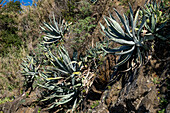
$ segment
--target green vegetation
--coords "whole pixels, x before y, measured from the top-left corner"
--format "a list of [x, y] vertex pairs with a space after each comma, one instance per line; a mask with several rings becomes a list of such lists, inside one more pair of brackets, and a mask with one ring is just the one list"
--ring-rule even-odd
[[86, 1], [82, 0], [70, 0], [68, 1], [67, 2], [67, 6], [66, 10], [65, 7], [62, 11], [63, 17], [67, 20], [65, 21], [71, 22], [75, 22], [80, 19], [83, 19], [91, 15], [92, 13], [92, 11], [90, 3]]
[[[153, 37], [157, 37], [163, 40], [168, 40], [166, 39], [170, 36], [164, 36], [160, 35], [160, 32], [163, 32], [160, 30], [162, 30], [167, 23], [167, 22], [169, 19], [169, 15], [167, 11], [168, 7], [166, 7], [164, 3], [162, 1], [158, 3], [150, 1], [150, 3], [146, 4], [145, 5], [143, 10], [145, 11], [143, 12], [145, 15], [147, 19], [147, 20], [145, 24], [145, 26], [148, 31], [148, 33], [153, 33], [151, 34], [155, 36]], [[142, 14], [142, 11], [141, 12]]]
[[67, 8], [66, 9], [62, 9], [63, 16], [65, 17], [66, 21], [73, 22], [71, 21], [76, 21], [74, 20], [75, 14], [74, 10], [77, 8], [77, 4], [76, 3], [80, 0], [70, 0], [68, 1], [67, 2]]
[[135, 2], [135, 0], [120, 0], [120, 4], [118, 5], [127, 5], [128, 7], [128, 3], [132, 3], [131, 4]]
[[7, 97], [3, 99], [0, 99], [0, 104], [1, 104], [12, 101], [13, 100], [15, 99]]
[[161, 109], [163, 110], [158, 111], [158, 113], [165, 113], [165, 109]]
[[15, 47], [19, 48], [22, 44], [22, 40], [21, 39], [18, 35], [18, 33], [17, 35], [18, 30], [16, 26], [17, 26], [17, 21], [18, 17], [17, 16], [20, 11], [21, 11], [20, 2], [18, 1], [11, 1], [7, 3], [4, 7], [0, 8], [0, 14], [1, 12], [0, 19], [0, 30], [1, 28], [0, 33], [0, 55], [5, 55], [9, 52], [8, 49], [9, 48]]
[[[90, 66], [92, 66], [92, 69], [97, 69], [98, 67], [99, 66], [103, 64], [104, 58], [105, 57], [107, 53], [104, 51], [102, 49], [100, 45], [101, 45], [101, 43], [95, 43], [97, 44], [93, 47], [90, 47], [86, 52], [86, 56], [84, 58], [84, 62], [88, 64]], [[108, 47], [108, 43], [103, 41], [102, 43], [105, 47]]]
[[68, 104], [73, 111], [76, 108], [77, 104], [80, 100], [81, 96], [82, 83], [83, 81], [81, 72], [82, 64], [76, 60], [77, 55], [75, 53], [75, 55], [72, 59], [73, 59], [71, 62], [71, 59], [68, 55], [67, 51], [62, 46], [58, 48], [58, 52], [55, 55], [49, 51], [47, 51], [47, 55], [46, 57], [50, 60], [51, 64], [50, 66], [46, 66], [47, 69], [42, 72], [40, 72], [40, 76], [44, 79], [42, 84], [39, 84], [40, 87], [47, 89], [48, 90], [44, 92], [44, 99], [41, 101], [47, 101], [53, 104], [52, 105], [49, 109], [54, 108], [60, 106], [64, 104]]
[[[14, 93], [13, 91], [17, 88], [21, 87], [22, 82], [21, 81], [21, 74], [19, 74], [20, 66], [21, 61], [22, 63], [22, 58], [25, 57], [25, 56], [27, 49], [24, 47], [22, 38], [18, 35], [19, 30], [18, 27], [18, 20], [19, 16], [18, 16], [22, 10], [19, 1], [11, 1], [6, 3], [6, 5], [2, 5], [5, 3], [5, 0], [2, 0], [0, 4], [1, 4], [0, 9], [0, 93], [1, 95], [5, 95], [7, 94], [10, 96], [14, 94]], [[17, 94], [19, 94], [20, 93], [15, 93]]]
[[103, 48], [103, 50], [107, 52], [107, 53], [111, 53], [115, 55], [120, 55], [120, 56], [118, 63], [114, 66], [118, 66], [122, 65], [131, 59], [130, 64], [133, 64], [128, 67], [129, 68], [134, 69], [132, 68], [140, 66], [143, 64], [143, 60], [142, 56], [145, 56], [145, 52], [148, 48], [146, 44], [145, 46], [145, 41], [148, 40], [147, 37], [141, 37], [140, 35], [142, 31], [145, 21], [145, 17], [143, 16], [141, 21], [142, 21], [139, 28], [138, 27], [138, 32], [136, 28], [139, 25], [137, 25], [139, 13], [139, 8], [135, 15], [135, 18], [133, 19], [134, 16], [133, 13], [131, 6], [130, 7], [130, 22], [132, 27], [131, 28], [131, 32], [130, 30], [129, 21], [128, 19], [124, 14], [125, 20], [123, 18], [117, 11], [115, 8], [115, 11], [118, 17], [124, 26], [125, 30], [125, 31], [122, 29], [120, 25], [116, 21], [112, 15], [111, 14], [109, 19], [109, 17], [104, 17], [105, 20], [109, 29], [107, 29], [101, 24], [100, 24], [103, 31], [109, 39], [121, 45], [120, 47], [112, 49]]
[[[81, 58], [85, 60], [81, 60], [77, 57], [77, 53], [73, 53], [73, 55], [71, 58], [62, 43], [57, 43], [63, 40], [67, 29], [67, 25], [64, 21], [57, 23], [54, 14], [53, 17], [53, 23], [51, 19], [50, 24], [44, 23], [44, 24], [47, 29], [41, 27], [45, 34], [43, 37], [44, 41], [41, 45], [42, 54], [40, 54], [41, 58], [35, 58], [36, 55], [32, 56], [28, 56], [26, 61], [22, 64], [23, 68], [23, 74], [25, 78], [27, 89], [33, 86], [33, 83], [36, 83], [38, 87], [45, 89], [42, 93], [42, 101], [51, 105], [48, 109], [60, 109], [64, 108], [66, 111], [75, 110], [80, 104], [83, 98], [82, 94], [85, 90], [83, 84], [84, 81], [88, 80], [88, 77], [84, 76], [82, 68], [84, 67], [83, 64], [87, 64], [83, 61], [93, 60], [89, 62], [93, 62], [93, 66], [100, 63], [99, 62], [104, 57], [106, 53], [110, 53], [120, 56], [118, 62], [115, 66], [116, 67], [123, 65], [127, 65], [127, 70], [132, 72], [144, 64], [149, 53], [151, 48], [147, 43], [155, 39], [153, 34], [145, 34], [144, 28], [146, 21], [146, 17], [138, 14], [143, 10], [138, 9], [134, 16], [134, 14], [131, 6], [129, 4], [130, 12], [130, 21], [126, 15], [124, 15], [124, 19], [114, 8], [117, 16], [123, 25], [125, 30], [121, 26], [110, 13], [110, 17], [103, 17], [108, 27], [107, 29], [100, 23], [104, 35], [110, 39], [105, 42], [100, 43], [102, 44], [96, 43], [96, 47], [91, 48], [87, 51], [88, 55]], [[85, 18], [79, 15], [81, 17], [85, 19], [80, 19], [71, 26], [71, 30], [75, 35], [74, 40], [75, 42], [74, 49], [80, 50], [81, 46], [77, 47], [80, 43], [82, 46], [87, 36], [89, 37], [91, 29], [96, 26], [90, 23], [95, 20], [88, 16]], [[112, 49], [109, 48], [110, 41], [116, 42], [122, 46]], [[95, 108], [100, 102], [97, 102], [90, 107]], [[151, 23], [152, 28], [154, 23], [152, 16], [151, 20], [152, 24]], [[85, 11], [85, 10], [82, 6], [80, 12]], [[87, 78], [84, 80], [83, 77]]]
[[39, 108], [38, 111], [38, 113], [42, 112], [41, 111], [41, 108]]
[[[23, 6], [22, 10], [19, 1], [11, 1], [1, 8], [0, 4], [0, 98], [4, 97], [0, 100], [0, 104], [12, 101], [13, 99], [11, 95], [18, 95], [25, 93], [26, 98], [28, 98], [32, 91], [37, 90], [41, 92], [37, 102], [39, 102], [51, 112], [58, 110], [58, 112], [72, 112], [79, 111], [83, 105], [87, 95], [90, 93], [93, 83], [98, 84], [97, 79], [108, 79], [100, 76], [100, 71], [99, 69], [101, 65], [112, 73], [116, 79], [120, 75], [128, 76], [128, 80], [123, 76], [121, 79], [128, 83], [135, 77], [131, 77], [136, 74], [141, 66], [146, 65], [152, 54], [154, 55], [156, 43], [169, 42], [169, 37], [163, 34], [168, 31], [169, 21], [167, 2], [148, 2], [143, 8], [139, 8], [134, 12], [130, 4], [129, 5], [129, 10], [122, 17], [120, 14], [115, 8], [114, 11], [117, 16], [117, 20], [110, 12], [108, 16], [104, 16], [105, 23], [100, 25], [104, 39], [99, 41], [96, 39], [103, 37], [92, 37], [95, 29], [97, 25], [95, 21], [96, 17], [92, 9], [93, 5], [99, 1], [95, 0], [66, 0], [68, 2], [51, 0], [37, 0], [39, 1], [34, 1], [32, 6]], [[161, 113], [165, 111], [164, 106], [168, 105], [168, 100], [161, 97], [160, 102]], [[114, 57], [114, 66], [106, 66], [105, 61], [109, 57]], [[16, 89], [15, 88], [19, 88], [18, 94], [11, 94], [8, 98], [3, 96]], [[99, 84], [100, 87], [111, 90], [112, 86], [107, 82], [105, 85]], [[153, 78], [152, 82], [156, 85], [161, 84], [161, 79], [159, 78]], [[99, 101], [96, 101], [88, 107], [92, 108], [92, 109], [99, 105]], [[124, 4], [128, 4], [129, 0], [119, 1]], [[108, 77], [110, 83], [113, 81], [112, 77]], [[91, 38], [96, 38], [95, 42], [91, 42]], [[42, 108], [38, 108], [38, 112], [41, 112]], [[36, 107], [37, 103], [33, 105], [29, 105]], [[101, 93], [103, 90], [101, 92], [96, 90], [97, 93]]]
[[89, 0], [93, 3], [95, 3], [99, 0]]
[[70, 28], [73, 33], [75, 33], [75, 36], [73, 42], [77, 45], [72, 45], [74, 49], [75, 47], [77, 50], [83, 47], [85, 42], [86, 42], [87, 38], [92, 34], [90, 34], [92, 30], [95, 26], [95, 25], [91, 23], [96, 19], [89, 17], [84, 18], [86, 19], [79, 19], [78, 22], [77, 22], [70, 27], [72, 28]]
[[98, 106], [99, 105], [99, 101], [95, 101], [95, 104], [94, 102], [92, 106], [91, 104], [91, 107], [92, 109]]
[[9, 48], [8, 53], [8, 54], [3, 57], [0, 57], [0, 91], [1, 89], [0, 94], [9, 94], [7, 95], [12, 96], [13, 94], [17, 95], [22, 93], [16, 92], [18, 93], [16, 93], [12, 91], [16, 91], [14, 90], [22, 87], [22, 83], [23, 83], [22, 81], [23, 79], [20, 73], [20, 65], [22, 61], [23, 58], [27, 55], [27, 51], [22, 47], [18, 48], [20, 49], [16, 48]]
[[[46, 89], [42, 94], [42, 100], [40, 101], [46, 102], [50, 104], [53, 104], [48, 108], [51, 109], [58, 107], [63, 108], [67, 103], [68, 108], [71, 108], [73, 112], [77, 106], [81, 101], [82, 95], [81, 93], [83, 79], [81, 72], [82, 66], [82, 62], [77, 60], [77, 53], [75, 52], [74, 51], [73, 58], [71, 58], [66, 50], [62, 45], [58, 45], [58, 47], [55, 47], [50, 44], [55, 44], [59, 42], [58, 37], [62, 39], [59, 40], [64, 40], [65, 29], [66, 30], [63, 23], [59, 27], [54, 18], [54, 25], [50, 25], [44, 24], [48, 29], [47, 31], [45, 28], [41, 27], [45, 33], [46, 33], [44, 37], [44, 43], [41, 44], [41, 49], [43, 50], [43, 54], [40, 55], [44, 55], [43, 59], [38, 58], [31, 56], [27, 56], [27, 58], [22, 64], [23, 69], [22, 74], [24, 75], [26, 83], [27, 91], [29, 87], [33, 88], [30, 90], [34, 90], [33, 89], [34, 80], [38, 86], [45, 89]], [[39, 81], [41, 82], [36, 82]]]
[[[48, 45], [52, 44], [57, 43], [61, 40], [64, 40], [63, 37], [67, 29], [67, 23], [62, 20], [62, 21], [60, 20], [58, 24], [55, 18], [54, 13], [53, 15], [53, 24], [51, 18], [50, 21], [51, 22], [50, 25], [46, 23], [44, 23], [44, 24], [46, 28], [46, 29], [42, 27], [41, 28], [46, 35], [43, 37], [44, 41], [43, 44]], [[49, 30], [46, 30], [47, 29]]]

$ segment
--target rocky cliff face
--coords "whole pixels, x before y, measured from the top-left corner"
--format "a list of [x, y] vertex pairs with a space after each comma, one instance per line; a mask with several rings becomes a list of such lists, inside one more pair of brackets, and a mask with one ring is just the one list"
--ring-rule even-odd
[[[169, 101], [168, 99], [170, 95], [169, 92], [170, 75], [170, 71], [166, 71], [170, 69], [166, 67], [170, 65], [169, 59], [166, 63], [164, 62], [159, 62], [155, 60], [150, 60], [150, 62], [146, 66], [142, 66], [135, 75], [137, 77], [131, 82], [125, 83], [125, 85], [123, 85], [122, 80], [120, 80], [113, 84], [110, 89], [106, 90], [102, 93], [100, 104], [94, 109], [90, 109], [88, 112], [90, 113], [91, 111], [94, 113], [131, 113], [155, 113], [159, 111], [161, 111], [161, 109], [160, 109], [163, 104], [167, 104], [165, 105], [166, 111], [164, 108], [164, 112], [169, 113]], [[162, 71], [154, 71], [154, 69], [162, 69]], [[159, 76], [163, 77], [160, 79], [158, 79], [158, 75]], [[157, 67], [158, 65], [162, 65], [162, 67]], [[166, 99], [166, 103], [165, 100], [163, 103], [163, 99]], [[154, 61], [154, 66], [153, 64]]]

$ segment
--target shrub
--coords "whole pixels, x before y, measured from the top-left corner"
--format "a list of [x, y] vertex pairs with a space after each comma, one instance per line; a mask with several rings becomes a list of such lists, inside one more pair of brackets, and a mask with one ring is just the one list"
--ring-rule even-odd
[[79, 49], [84, 47], [84, 44], [88, 41], [86, 41], [91, 34], [92, 29], [96, 26], [96, 24], [95, 26], [92, 22], [96, 19], [89, 17], [84, 18], [86, 19], [79, 19], [78, 22], [77, 22], [70, 27], [70, 28], [72, 32], [75, 36], [73, 38], [73, 43], [75, 43], [73, 46], [74, 49], [75, 47], [78, 51]]
[[52, 65], [46, 66], [46, 68], [44, 72], [39, 72], [41, 73], [40, 75], [44, 80], [42, 84], [39, 84], [40, 87], [47, 89], [47, 90], [44, 95], [45, 99], [41, 100], [43, 101], [47, 101], [51, 103], [52, 103], [52, 105], [49, 109], [56, 107], [58, 107], [61, 105], [64, 107], [66, 105], [74, 110], [78, 101], [82, 98], [81, 95], [81, 91], [83, 86], [82, 83], [83, 79], [82, 78], [81, 70], [82, 66], [81, 62], [76, 61], [77, 57], [77, 55], [73, 56], [73, 60], [71, 60], [66, 50], [62, 47], [63, 46], [59, 47], [57, 52], [56, 55], [49, 51], [47, 52], [47, 56], [50, 61]]
[[21, 12], [20, 2], [18, 1], [11, 1], [9, 2], [4, 6], [0, 9], [1, 14], [0, 17], [0, 30], [1, 28], [0, 35], [0, 53], [1, 53], [0, 55], [4, 55], [8, 53], [8, 48], [13, 47], [18, 47], [18, 48], [22, 45], [22, 41], [20, 37], [17, 34], [18, 30], [16, 26], [17, 26], [17, 22], [16, 20], [18, 19], [17, 14], [18, 14], [20, 10]]

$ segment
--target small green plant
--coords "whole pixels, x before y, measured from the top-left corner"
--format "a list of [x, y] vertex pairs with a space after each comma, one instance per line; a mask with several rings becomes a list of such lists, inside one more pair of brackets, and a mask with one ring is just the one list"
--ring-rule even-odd
[[128, 6], [129, 1], [130, 3], [134, 3], [136, 1], [134, 0], [120, 0], [120, 5], [124, 6], [122, 5], [127, 6]]
[[96, 19], [89, 17], [84, 18], [86, 19], [79, 19], [78, 22], [77, 21], [74, 25], [70, 26], [72, 27], [70, 28], [73, 33], [75, 33], [76, 36], [74, 38], [74, 42], [77, 44], [72, 46], [75, 48], [79, 48], [83, 46], [82, 43], [85, 42], [86, 38], [90, 36], [90, 33], [89, 33], [95, 26], [95, 25], [91, 23]]
[[89, 0], [94, 4], [99, 0]]
[[99, 105], [99, 101], [94, 101], [96, 102], [92, 104], [91, 107], [92, 109], [98, 106]]
[[163, 110], [158, 111], [158, 113], [165, 113], [165, 109], [161, 109]]
[[160, 105], [163, 106], [167, 104], [168, 104], [168, 100], [164, 98], [161, 98], [160, 101]]
[[10, 102], [14, 99], [13, 98], [5, 97], [4, 99], [0, 99], [0, 104], [7, 103], [5, 102]]
[[42, 112], [41, 111], [41, 108], [39, 108], [38, 111], [38, 113]]
[[83, 19], [91, 15], [92, 13], [92, 9], [90, 3], [86, 1], [81, 1], [77, 3], [79, 3], [78, 6], [79, 4], [78, 10], [79, 8], [79, 12], [78, 16]]
[[133, 15], [133, 11], [130, 5], [129, 4], [130, 10], [130, 21], [131, 25], [130, 27], [129, 21], [126, 15], [122, 15], [124, 16], [124, 20], [123, 17], [116, 11], [118, 10], [114, 9], [119, 19], [122, 23], [125, 29], [125, 31], [121, 28], [120, 24], [117, 22], [116, 21], [112, 15], [110, 13], [110, 17], [108, 17], [104, 16], [104, 19], [108, 27], [109, 28], [105, 28], [102, 24], [100, 24], [103, 31], [106, 37], [110, 38], [108, 39], [110, 40], [117, 43], [121, 45], [122, 46], [113, 49], [102, 47], [105, 52], [107, 53], [111, 53], [115, 55], [120, 55], [120, 57], [118, 63], [115, 65], [116, 67], [121, 65], [129, 61], [131, 66], [128, 68], [132, 68], [139, 67], [143, 64], [143, 59], [145, 55], [145, 51], [146, 53], [148, 50], [148, 48], [146, 44], [145, 43], [147, 39], [147, 37], [142, 37], [141, 34], [143, 28], [145, 23], [145, 16], [142, 17], [141, 22], [139, 28], [137, 28], [138, 26], [139, 21], [138, 18], [140, 9], [138, 9], [135, 15]]
[[76, 15], [74, 11], [77, 7], [77, 2], [80, 0], [70, 0], [66, 2], [66, 6], [67, 4], [66, 8], [62, 9], [62, 14], [65, 18], [67, 21], [71, 22], [75, 21], [75, 18], [74, 18]]
[[139, 13], [145, 13], [145, 16], [148, 18], [152, 16], [152, 14], [155, 14], [156, 18], [157, 16], [157, 21], [156, 22], [160, 24], [163, 23], [164, 23], [168, 20], [169, 16], [167, 12], [164, 10], [167, 8], [165, 4], [163, 2], [163, 0], [162, 0], [159, 2], [149, 0], [149, 2], [148, 3], [144, 5], [143, 12], [142, 11]]
[[[92, 63], [92, 65], [95, 65], [91, 67], [95, 67], [97, 70], [97, 67], [101, 64], [102, 64], [103, 59], [104, 61], [104, 57], [106, 54], [106, 52], [102, 50], [101, 45], [100, 47], [101, 43], [96, 43], [95, 47], [91, 47], [86, 51], [86, 55], [84, 59], [84, 62], [88, 63]], [[109, 46], [107, 45], [108, 43], [103, 42], [102, 44], [106, 46], [107, 47]]]
[[23, 70], [21, 72], [24, 77], [25, 77], [25, 80], [26, 92], [30, 87], [32, 91], [33, 90], [33, 86], [32, 88], [35, 78], [38, 77], [39, 72], [38, 72], [40, 64], [39, 66], [38, 62], [35, 60], [36, 59], [31, 56], [27, 56], [27, 57], [24, 61], [23, 59], [23, 64], [22, 62], [21, 66]]
[[[143, 9], [144, 10], [140, 12], [140, 13], [145, 15], [147, 19], [146, 23], [145, 24], [146, 29], [148, 30], [148, 34], [151, 33], [152, 33], [152, 38], [158, 37], [159, 38], [163, 40], [167, 40], [168, 39], [164, 36], [160, 35], [160, 30], [162, 30], [165, 26], [168, 20], [169, 20], [169, 16], [168, 12], [166, 12], [165, 8], [166, 10], [166, 8], [164, 4], [163, 5], [163, 1], [157, 3], [156, 1], [152, 2], [153, 1], [150, 1], [146, 4], [145, 5]], [[147, 34], [146, 35], [147, 37]]]
[[160, 84], [160, 78], [156, 76], [155, 75], [152, 79], [153, 83], [156, 84]]

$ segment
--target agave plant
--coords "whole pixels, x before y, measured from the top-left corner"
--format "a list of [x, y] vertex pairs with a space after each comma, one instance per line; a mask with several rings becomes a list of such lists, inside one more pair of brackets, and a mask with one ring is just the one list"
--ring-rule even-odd
[[158, 17], [157, 19], [157, 15], [153, 14], [148, 18], [150, 20], [145, 23], [145, 28], [147, 29], [148, 33], [145, 34], [146, 38], [147, 36], [151, 37], [151, 35], [154, 40], [155, 36], [163, 40], [167, 40], [167, 38], [161, 35], [159, 34], [161, 33], [159, 33], [161, 29], [165, 27], [166, 23], [167, 22], [160, 24], [158, 24], [157, 21]]
[[54, 13], [53, 15], [53, 22], [50, 18], [50, 24], [46, 23], [44, 23], [45, 28], [41, 26], [40, 26], [42, 30], [45, 34], [44, 38], [43, 36], [44, 42], [44, 44], [49, 45], [55, 43], [56, 43], [61, 40], [62, 40], [64, 35], [66, 31], [68, 26], [67, 24], [68, 23], [64, 21], [66, 20], [62, 20], [61, 22], [61, 17], [59, 22], [58, 24], [55, 18]]
[[[83, 82], [84, 77], [82, 77], [81, 68], [82, 70], [82, 63], [77, 61], [77, 54], [78, 53], [74, 52], [72, 60], [64, 47], [65, 46], [58, 45], [57, 47], [51, 48], [51, 46], [47, 46], [53, 44], [57, 44], [60, 39], [61, 41], [67, 28], [67, 26], [63, 21], [58, 24], [55, 20], [54, 14], [53, 16], [53, 20], [54, 24], [50, 24], [44, 23], [46, 29], [42, 27], [41, 27], [44, 32], [46, 33], [44, 37], [44, 41], [39, 48], [43, 50], [41, 54], [37, 56], [36, 54], [34, 57], [29, 56], [26, 61], [24, 61], [22, 65], [23, 69], [23, 70], [22, 74], [26, 77], [25, 81], [29, 83], [30, 81], [33, 85], [35, 78], [41, 79], [40, 80], [39, 84], [37, 81], [37, 85], [42, 88], [46, 89], [42, 94], [42, 101], [48, 102], [50, 105], [49, 109], [66, 107], [74, 111], [81, 101], [82, 96], [82, 92]], [[35, 57], [40, 57], [42, 58], [38, 58], [38, 62]]]
[[49, 49], [46, 54], [47, 60], [48, 58], [51, 63], [51, 65], [46, 66], [46, 67], [43, 72], [40, 72], [40, 76], [44, 79], [44, 83], [43, 84], [39, 84], [40, 87], [47, 89], [44, 94], [44, 98], [42, 101], [50, 102], [51, 104], [52, 105], [48, 108], [50, 109], [65, 105], [68, 105], [72, 110], [73, 111], [76, 107], [78, 103], [78, 100], [80, 103], [81, 99], [81, 91], [83, 86], [82, 83], [83, 80], [81, 72], [82, 67], [82, 63], [81, 62], [77, 62], [77, 53], [73, 54], [73, 59], [70, 58], [67, 51], [65, 50], [63, 46], [59, 46], [58, 49], [57, 53], [55, 56]]
[[165, 8], [166, 10], [166, 6], [163, 4], [163, 0], [162, 0], [159, 2], [149, 0], [148, 2], [147, 0], [145, 6], [144, 4], [143, 12], [141, 11], [140, 13], [144, 13], [147, 18], [151, 17], [153, 13], [154, 14], [157, 15], [157, 23], [161, 23], [159, 24], [166, 22], [167, 21], [169, 16], [167, 12], [166, 14]]
[[[100, 23], [102, 29], [105, 34], [109, 39], [110, 40], [119, 44], [120, 44], [120, 47], [114, 48], [113, 49], [102, 47], [105, 52], [114, 54], [115, 55], [120, 55], [120, 59], [116, 65], [115, 66], [117, 67], [127, 62], [127, 61], [131, 61], [131, 66], [139, 66], [143, 64], [143, 60], [142, 56], [145, 54], [145, 50], [147, 50], [147, 46], [145, 44], [146, 39], [145, 38], [141, 36], [141, 33], [145, 23], [145, 16], [142, 17], [141, 22], [141, 24], [138, 19], [140, 9], [138, 9], [134, 17], [133, 11], [129, 3], [130, 11], [130, 21], [131, 25], [130, 27], [129, 21], [126, 15], [122, 15], [124, 16], [124, 18], [120, 15], [116, 9], [113, 10], [116, 12], [117, 16], [123, 25], [125, 30], [125, 32], [123, 29], [120, 24], [116, 21], [114, 17], [110, 14], [109, 13], [110, 17], [108, 17], [104, 16], [104, 19], [108, 27], [107, 28], [105, 27]], [[138, 24], [136, 23], [140, 23], [140, 24], [139, 28], [137, 28]], [[132, 60], [129, 60], [130, 59]]]
[[[141, 10], [141, 15], [142, 13], [147, 17], [147, 22], [146, 20], [145, 26], [148, 31], [149, 32], [145, 35], [151, 37], [152, 35], [152, 38], [156, 38], [153, 36], [155, 36], [163, 40], [166, 40], [167, 38], [161, 35], [160, 35], [159, 31], [166, 25], [167, 21], [169, 18], [169, 14], [164, 11], [165, 7], [162, 2], [162, 1], [157, 3], [156, 1], [152, 2], [153, 1], [150, 1], [146, 4], [145, 5], [143, 9], [143, 12]], [[148, 34], [151, 33], [150, 35]]]
[[40, 67], [40, 65], [38, 65], [37, 61], [31, 56], [27, 56], [27, 57], [24, 61], [23, 59], [23, 63], [21, 65], [23, 70], [21, 71], [22, 75], [24, 75], [27, 88], [26, 91], [31, 87], [32, 89], [32, 86], [36, 77], [40, 74], [39, 73], [38, 71]]

